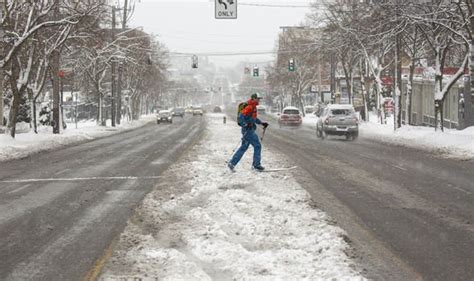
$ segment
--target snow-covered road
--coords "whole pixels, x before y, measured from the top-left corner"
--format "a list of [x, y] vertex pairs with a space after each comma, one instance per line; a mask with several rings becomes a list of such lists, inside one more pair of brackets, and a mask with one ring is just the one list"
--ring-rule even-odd
[[[225, 162], [239, 143], [240, 131], [234, 122], [222, 123], [222, 114], [208, 115], [209, 123], [205, 138], [167, 171], [162, 182], [147, 196], [134, 217], [129, 222], [99, 280], [118, 280], [122, 278], [134, 278], [168, 280], [236, 280], [261, 279], [272, 280], [305, 279], [343, 279], [360, 280], [364, 279], [346, 253], [349, 249], [344, 231], [333, 224], [327, 215], [313, 206], [309, 195], [292, 177], [291, 172], [259, 173], [251, 170], [251, 148], [237, 167], [237, 173], [231, 173], [226, 169]], [[263, 163], [268, 167], [290, 166], [283, 156], [274, 151], [267, 150], [264, 144]]]

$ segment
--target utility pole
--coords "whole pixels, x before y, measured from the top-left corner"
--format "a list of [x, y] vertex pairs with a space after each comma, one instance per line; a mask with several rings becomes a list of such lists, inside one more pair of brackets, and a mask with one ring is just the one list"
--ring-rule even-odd
[[[121, 84], [122, 80], [122, 73], [124, 65], [124, 62], [120, 62], [118, 69], [117, 90], [117, 101], [116, 120], [116, 124], [120, 125], [122, 116], [121, 117], [122, 99], [122, 93], [121, 95], [122, 88]], [[126, 28], [128, 8], [128, 0], [125, 0], [124, 5], [123, 11], [122, 30], [123, 32]]]
[[[474, 17], [471, 15], [470, 19], [471, 31], [473, 34], [471, 41], [470, 50], [470, 96], [468, 96], [468, 92], [466, 89], [464, 96], [465, 99], [469, 98], [470, 102], [470, 105], [468, 109], [468, 113], [467, 116], [469, 125], [474, 125], [474, 111], [473, 113], [474, 107], [473, 105], [474, 101], [473, 99], [474, 95]], [[470, 0], [470, 10], [473, 14], [474, 12], [474, 2]]]
[[[401, 77], [401, 42], [400, 33], [396, 30], [395, 41], [395, 58], [394, 89], [394, 93], [392, 94], [394, 101], [394, 131], [401, 127], [401, 85], [402, 80]], [[400, 6], [399, 0], [396, 0], [396, 23], [398, 26], [399, 16], [399, 4]]]
[[[53, 134], [59, 134], [60, 132], [61, 121], [60, 114], [60, 79], [59, 75], [60, 61], [60, 51], [57, 49], [55, 49], [52, 54], [52, 62], [51, 66], [53, 87], [53, 110], [52, 108], [53, 116]], [[59, 0], [55, 0], [54, 14], [54, 18], [57, 19], [59, 18]]]
[[[4, 86], [3, 81], [4, 83], [4, 75], [3, 68], [0, 68], [0, 128], [2, 128], [4, 124], [4, 99], [3, 101]], [[4, 32], [0, 27], [0, 57], [4, 58], [3, 42]], [[0, 19], [3, 19], [4, 10], [3, 12], [4, 5], [4, 1], [0, 0]]]
[[[322, 82], [321, 65], [321, 60], [322, 60], [321, 56], [321, 52], [318, 52], [318, 91], [319, 99], [321, 99], [323, 95], [322, 90]], [[315, 100], [314, 104], [319, 103], [319, 100], [315, 99]]]
[[128, 0], [125, 0], [124, 4], [123, 13], [122, 30], [125, 30], [126, 28], [127, 18], [128, 14], [127, 16], [128, 8]]
[[[115, 127], [115, 113], [116, 111], [115, 102], [116, 88], [115, 90], [116, 82], [116, 60], [114, 56], [112, 57], [111, 68], [111, 127]], [[115, 6], [112, 6], [112, 41], [113, 43], [116, 39], [115, 33], [116, 17], [116, 10]]]
[[[331, 93], [331, 103], [333, 103], [335, 102], [335, 98], [332, 97], [335, 97], [336, 85], [336, 66], [335, 55], [333, 54], [331, 54], [331, 59], [330, 57], [331, 63], [330, 69], [331, 68], [330, 86], [332, 88], [330, 89]], [[323, 102], [325, 102], [324, 99], [323, 97]]]

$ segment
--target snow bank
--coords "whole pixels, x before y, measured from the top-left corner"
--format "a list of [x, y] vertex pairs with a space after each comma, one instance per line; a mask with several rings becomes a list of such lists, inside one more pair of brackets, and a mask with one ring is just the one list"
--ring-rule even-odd
[[[130, 221], [100, 280], [132, 280], [138, 278], [153, 280], [247, 280], [344, 279], [357, 280], [363, 279], [345, 253], [348, 247], [344, 240], [345, 232], [331, 223], [326, 214], [311, 206], [310, 196], [292, 177], [291, 172], [261, 173], [250, 170], [253, 152], [251, 148], [236, 168], [236, 173], [229, 172], [225, 163], [239, 144], [240, 128], [233, 123], [222, 124], [222, 114], [209, 115], [209, 125], [205, 138], [192, 149], [179, 163], [172, 166], [163, 177], [170, 180], [162, 183], [145, 198], [143, 205], [139, 208], [137, 217]], [[283, 157], [263, 147], [263, 164], [270, 168], [290, 165]]]
[[398, 145], [407, 146], [432, 151], [447, 157], [460, 158], [465, 159], [474, 158], [474, 127], [470, 127], [463, 130], [445, 129], [444, 132], [434, 130], [434, 128], [419, 126], [403, 126], [394, 132], [393, 116], [389, 117], [386, 124], [381, 124], [377, 123], [377, 117], [373, 115], [370, 118], [370, 122], [362, 123], [360, 127], [360, 135], [381, 141], [392, 143]]
[[53, 135], [51, 127], [40, 126], [38, 130], [38, 135], [31, 130], [25, 133], [17, 133], [14, 140], [11, 136], [6, 134], [0, 134], [0, 162], [9, 160], [22, 158], [32, 154], [84, 141], [113, 134], [132, 129], [142, 126], [149, 122], [156, 120], [154, 115], [148, 116], [144, 116], [139, 120], [131, 122], [124, 122], [120, 125], [114, 128], [110, 127], [97, 126], [95, 121], [79, 122], [77, 130], [74, 123], [67, 123], [67, 129], [61, 134]]

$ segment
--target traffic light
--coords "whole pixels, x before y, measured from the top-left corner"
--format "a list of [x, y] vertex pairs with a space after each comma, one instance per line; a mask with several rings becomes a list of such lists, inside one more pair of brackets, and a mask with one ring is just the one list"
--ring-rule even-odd
[[295, 60], [292, 58], [290, 58], [289, 61], [288, 70], [291, 72], [295, 71]]
[[259, 75], [259, 69], [256, 65], [253, 69], [253, 75], [254, 77], [258, 77]]
[[195, 55], [193, 55], [192, 58], [192, 68], [198, 68], [198, 57]]

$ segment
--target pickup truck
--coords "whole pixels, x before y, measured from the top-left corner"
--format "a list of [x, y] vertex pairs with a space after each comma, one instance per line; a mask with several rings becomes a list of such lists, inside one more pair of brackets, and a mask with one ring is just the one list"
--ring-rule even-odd
[[355, 110], [353, 106], [348, 104], [329, 104], [323, 111], [323, 112], [319, 118], [316, 127], [316, 132], [317, 136], [323, 139], [328, 135], [334, 135], [345, 136], [347, 140], [351, 139], [354, 140], [358, 137], [359, 129], [358, 125], [359, 121]]

